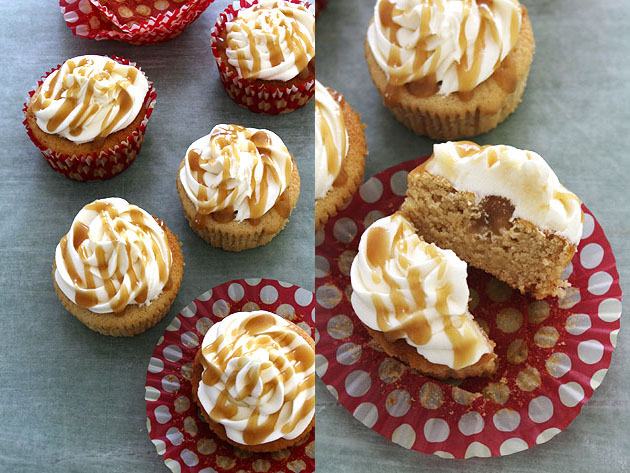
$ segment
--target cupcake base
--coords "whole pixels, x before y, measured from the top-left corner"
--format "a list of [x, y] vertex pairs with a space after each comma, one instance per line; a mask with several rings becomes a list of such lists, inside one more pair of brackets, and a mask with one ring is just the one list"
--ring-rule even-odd
[[[160, 295], [147, 306], [142, 306], [135, 304], [127, 306], [121, 313], [96, 313], [77, 305], [64, 294], [59, 287], [54, 277], [57, 265], [53, 262], [53, 280], [56, 293], [64, 307], [81, 322], [93, 331], [109, 336], [124, 337], [130, 337], [144, 332], [155, 325], [167, 314], [175, 299], [182, 281], [184, 264], [181, 245], [178, 241], [177, 236], [168, 229], [166, 225], [162, 225], [168, 240], [172, 255], [172, 264], [167, 284]], [[161, 222], [157, 217], [155, 221]]]
[[533, 32], [527, 11], [523, 8], [522, 25], [516, 45], [493, 75], [469, 92], [446, 95], [435, 94], [427, 97], [418, 97], [410, 93], [406, 85], [388, 89], [388, 78], [376, 61], [366, 39], [365, 44], [365, 54], [369, 71], [373, 81], [384, 100], [384, 104], [400, 122], [416, 133], [436, 140], [445, 141], [467, 138], [493, 129], [517, 108], [524, 91], [535, 48]]
[[234, 220], [226, 222], [218, 221], [211, 215], [204, 215], [198, 213], [192, 201], [188, 196], [179, 179], [179, 174], [185, 163], [185, 158], [180, 164], [178, 171], [177, 186], [178, 193], [187, 219], [191, 227], [200, 237], [213, 246], [236, 252], [264, 245], [273, 239], [285, 226], [298, 200], [300, 189], [300, 179], [297, 167], [294, 162], [292, 174], [288, 186], [273, 207], [259, 219], [248, 219], [241, 221]]
[[349, 143], [347, 155], [343, 160], [339, 175], [332, 187], [325, 196], [316, 200], [315, 209], [315, 223], [316, 229], [322, 228], [331, 216], [335, 215], [340, 208], [356, 193], [363, 180], [365, 164], [365, 158], [368, 154], [364, 130], [366, 126], [360, 122], [361, 118], [340, 94], [329, 88], [327, 89], [341, 105]]
[[[232, 445], [251, 452], [273, 452], [287, 448], [297, 444], [308, 437], [315, 424], [315, 415], [302, 434], [294, 439], [287, 439], [281, 438], [274, 441], [256, 445], [245, 445], [234, 441], [229, 438], [223, 425], [217, 422], [213, 421], [208, 413], [201, 404], [197, 394], [203, 371], [203, 366], [201, 360], [202, 353], [200, 348], [196, 354], [193, 362], [192, 387], [193, 400], [199, 406], [201, 415], [210, 428], [218, 437]], [[307, 341], [313, 350], [315, 350], [315, 344], [313, 339], [303, 330], [298, 326], [294, 324], [290, 327]]]

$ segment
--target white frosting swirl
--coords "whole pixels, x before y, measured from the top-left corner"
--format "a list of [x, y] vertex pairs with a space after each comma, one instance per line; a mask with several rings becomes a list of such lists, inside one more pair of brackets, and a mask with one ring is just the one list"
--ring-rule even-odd
[[[238, 10], [236, 18], [226, 23], [227, 36], [226, 40], [227, 44], [226, 53], [229, 63], [236, 68], [240, 76], [249, 79], [276, 80], [287, 81], [295, 77], [304, 69], [315, 55], [315, 19], [313, 14], [302, 5], [280, 0], [261, 0], [251, 7]], [[239, 8], [239, 2], [235, 2], [235, 8]]]
[[512, 218], [520, 218], [562, 236], [575, 245], [580, 242], [583, 226], [583, 216], [580, 200], [562, 185], [553, 171], [541, 156], [534, 152], [518, 149], [507, 145], [482, 146], [466, 141], [450, 142], [434, 145], [433, 155], [425, 164], [424, 169], [429, 173], [446, 178], [457, 190], [472, 192], [479, 198], [495, 195], [508, 199], [514, 207]]
[[389, 340], [404, 339], [429, 361], [458, 369], [475, 364], [483, 354], [492, 352], [492, 348], [467, 309], [469, 294], [467, 282], [467, 265], [450, 250], [443, 250], [420, 239], [411, 224], [399, 213], [375, 221], [362, 235], [358, 251], [351, 268], [352, 297], [351, 302], [354, 310], [363, 323], [373, 330], [384, 332]]
[[293, 158], [280, 138], [271, 131], [232, 125], [216, 125], [210, 133], [194, 142], [188, 149], [183, 166], [179, 174], [180, 183], [200, 214], [208, 214], [230, 208], [235, 211], [234, 220], [239, 221], [252, 218], [260, 218], [271, 209], [287, 187], [293, 168]]
[[257, 445], [281, 439], [295, 439], [303, 433], [312, 421], [315, 407], [314, 350], [305, 339], [292, 328], [289, 322], [275, 314], [264, 311], [234, 313], [211, 327], [205, 336], [202, 345], [202, 362], [204, 368], [196, 396], [212, 420], [219, 423], [225, 428], [227, 436], [235, 442], [246, 445]]
[[316, 112], [315, 143], [315, 199], [323, 198], [331, 188], [341, 169], [342, 163], [347, 154], [349, 144], [347, 131], [342, 108], [340, 104], [320, 82], [316, 80], [315, 85]]
[[126, 127], [133, 122], [142, 108], [149, 86], [147, 79], [141, 71], [135, 67], [120, 64], [112, 59], [102, 56], [89, 55], [72, 58], [66, 61], [59, 70], [52, 73], [45, 80], [35, 101], [34, 111], [38, 127], [46, 133], [59, 135], [77, 144], [89, 142], [99, 138], [104, 138]]
[[159, 296], [168, 281], [172, 260], [171, 251], [165, 232], [152, 216], [142, 209], [120, 198], [108, 198], [95, 201], [85, 206], [76, 216], [68, 233], [61, 240], [56, 249], [55, 258], [55, 281], [63, 293], [76, 304], [96, 313], [120, 312], [130, 304], [148, 305]]
[[375, 7], [374, 21], [368, 29], [367, 38], [370, 49], [380, 68], [386, 73], [390, 84], [400, 85], [420, 80], [434, 74], [436, 83], [441, 84], [438, 93], [445, 95], [458, 91], [469, 91], [491, 76], [516, 43], [523, 14], [517, 0], [492, 0], [481, 4], [473, 0], [378, 0]]

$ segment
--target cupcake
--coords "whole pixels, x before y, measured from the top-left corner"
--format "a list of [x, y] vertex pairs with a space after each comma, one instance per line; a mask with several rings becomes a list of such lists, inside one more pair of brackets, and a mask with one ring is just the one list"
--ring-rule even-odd
[[386, 105], [398, 120], [418, 134], [438, 140], [459, 139], [479, 134], [495, 127], [517, 108], [524, 90], [534, 51], [533, 33], [526, 9], [516, 0], [496, 0], [489, 2], [446, 0], [442, 2], [426, 2], [418, 0], [378, 0], [366, 35], [365, 52], [371, 76]]
[[583, 217], [580, 199], [562, 185], [553, 171], [541, 156], [533, 152], [503, 145], [480, 146], [471, 142], [450, 142], [435, 145], [433, 154], [428, 160], [409, 174], [407, 194], [401, 212], [413, 223], [425, 240], [452, 250], [461, 258], [473, 266], [489, 273], [514, 288], [537, 299], [560, 295], [567, 282], [561, 279], [563, 271], [573, 258], [582, 235]]
[[210, 133], [194, 142], [188, 149], [178, 171], [177, 188], [187, 220], [194, 231], [211, 245], [231, 251], [238, 251], [266, 244], [283, 229], [299, 197], [300, 179], [293, 157], [279, 137], [272, 131], [222, 124], [214, 127]]
[[83, 207], [74, 220], [68, 233], [63, 236], [56, 249], [53, 272], [55, 290], [64, 307], [90, 329], [105, 335], [116, 336], [132, 336], [143, 332], [154, 325], [165, 316], [175, 299], [182, 280], [184, 263], [178, 239], [162, 221], [152, 216], [142, 209], [120, 198], [109, 198], [95, 201]]
[[316, 112], [315, 165], [316, 229], [321, 228], [358, 189], [363, 178], [367, 149], [364, 131], [365, 126], [360, 122], [360, 117], [345, 100], [342, 95], [316, 81]]
[[368, 332], [387, 353], [426, 375], [442, 379], [486, 375], [492, 374], [498, 365], [493, 343], [476, 322], [468, 310], [470, 293], [467, 282], [467, 265], [452, 252], [427, 243], [419, 236], [411, 223], [399, 213], [375, 221], [363, 234], [359, 244], [358, 253], [351, 266], [352, 306], [357, 316], [367, 327]]
[[30, 101], [25, 106], [25, 125], [30, 138], [53, 169], [73, 180], [86, 181], [106, 179], [117, 175], [131, 164], [140, 150], [147, 124], [155, 103], [155, 93], [151, 84], [140, 70], [124, 59], [88, 55], [69, 59], [61, 66], [51, 72], [31, 95]]
[[299, 0], [241, 0], [240, 4], [236, 2], [222, 13], [212, 31], [212, 48], [223, 84], [229, 96], [238, 104], [253, 112], [269, 114], [278, 114], [291, 112], [305, 105], [314, 95], [315, 65], [315, 17]]
[[166, 41], [177, 36], [203, 13], [214, 0], [159, 0], [142, 2], [138, 0], [118, 0], [114, 2], [106, 0], [91, 0], [87, 2], [72, 0], [60, 0], [60, 6], [68, 27], [78, 36], [93, 39], [114, 39], [137, 45], [150, 44]]
[[211, 430], [220, 438], [242, 449], [255, 452], [272, 452], [290, 447], [306, 437], [314, 426], [315, 395], [314, 342], [310, 336], [296, 325], [275, 314], [263, 311], [233, 313], [211, 327], [204, 337], [202, 344], [194, 359], [192, 384], [193, 396]]

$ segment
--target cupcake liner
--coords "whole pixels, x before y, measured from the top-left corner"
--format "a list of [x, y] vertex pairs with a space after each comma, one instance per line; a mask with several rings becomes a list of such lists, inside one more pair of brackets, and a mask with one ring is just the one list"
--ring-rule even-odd
[[[276, 85], [267, 84], [266, 81], [245, 79], [241, 77], [223, 61], [217, 46], [217, 41], [224, 29], [227, 22], [232, 20], [237, 16], [239, 9], [248, 8], [258, 3], [258, 0], [240, 0], [227, 8], [220, 14], [216, 24], [213, 28], [211, 34], [211, 45], [221, 80], [228, 95], [235, 103], [253, 112], [273, 115], [289, 113], [302, 107], [311, 100], [315, 92], [315, 77], [297, 85], [286, 86], [282, 84]], [[305, 3], [299, 0], [285, 0], [289, 2], [310, 7], [310, 3]]]
[[265, 310], [273, 312], [290, 320], [312, 335], [314, 331], [314, 298], [312, 292], [291, 284], [268, 279], [244, 279], [224, 283], [204, 293], [188, 305], [173, 320], [159, 340], [149, 362], [145, 390], [145, 399], [147, 403], [147, 428], [158, 453], [165, 458], [165, 464], [174, 472], [206, 473], [216, 471], [279, 471], [311, 473], [315, 471], [315, 429], [311, 431], [305, 440], [290, 448], [271, 453], [250, 453], [234, 447], [218, 438], [203, 420], [192, 396], [192, 361], [208, 328], [229, 314], [240, 311]]
[[76, 36], [97, 40], [112, 39], [126, 42], [137, 45], [152, 44], [169, 40], [181, 34], [185, 28], [197, 19], [214, 0], [206, 0], [188, 1], [184, 3], [171, 0], [147, 1], [139, 5], [137, 1], [123, 0], [115, 2], [115, 8], [111, 8], [108, 4], [99, 0], [60, 0], [60, 7], [66, 24]]
[[425, 161], [425, 157], [389, 168], [366, 182], [345, 209], [335, 216], [316, 237], [317, 330], [320, 337], [317, 344], [317, 373], [340, 403], [365, 425], [403, 447], [448, 458], [484, 457], [508, 455], [548, 441], [568, 426], [601, 383], [610, 364], [620, 325], [621, 291], [612, 250], [599, 224], [584, 205], [584, 233], [575, 256], [565, 272], [571, 285], [562, 297], [537, 301], [514, 290], [482, 271], [469, 267], [468, 282], [471, 290], [470, 310], [497, 345], [499, 367], [492, 377], [445, 382], [422, 376], [384, 353], [370, 337], [351, 307], [350, 269], [362, 233], [374, 221], [397, 210], [404, 200], [408, 172]]
[[[149, 118], [153, 112], [157, 95], [153, 87], [153, 83], [149, 81], [149, 89], [144, 100], [144, 117], [139, 127], [118, 144], [112, 148], [96, 153], [92, 153], [85, 155], [71, 155], [60, 153], [48, 148], [37, 139], [33, 133], [27, 120], [22, 121], [30, 139], [39, 149], [47, 162], [54, 170], [70, 179], [82, 182], [108, 179], [121, 173], [134, 161], [141, 148]], [[28, 100], [24, 103], [23, 112], [26, 117], [27, 109], [32, 97], [50, 74], [59, 69], [62, 65], [58, 65], [39, 79], [36, 87], [28, 93]], [[124, 65], [136, 66], [132, 61], [116, 56], [110, 58]]]

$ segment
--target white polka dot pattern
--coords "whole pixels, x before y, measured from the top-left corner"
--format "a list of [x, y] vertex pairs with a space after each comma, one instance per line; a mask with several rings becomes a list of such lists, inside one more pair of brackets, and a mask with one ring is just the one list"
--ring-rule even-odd
[[422, 161], [415, 160], [386, 170], [366, 182], [360, 191], [316, 237], [318, 328], [318, 351], [327, 361], [323, 381], [345, 407], [364, 424], [402, 446], [446, 458], [482, 457], [512, 454], [548, 440], [568, 425], [604, 378], [616, 340], [621, 312], [620, 291], [613, 255], [602, 230], [588, 210], [584, 208], [584, 234], [575, 256], [562, 275], [571, 283], [557, 299], [533, 300], [497, 280], [471, 268], [468, 277], [471, 295], [470, 309], [482, 327], [499, 347], [508, 347], [506, 367], [483, 383], [474, 383], [475, 390], [467, 391], [468, 382], [445, 383], [424, 378], [388, 356], [369, 335], [352, 310], [349, 271], [361, 234], [373, 222], [400, 207], [406, 191], [408, 172]]

